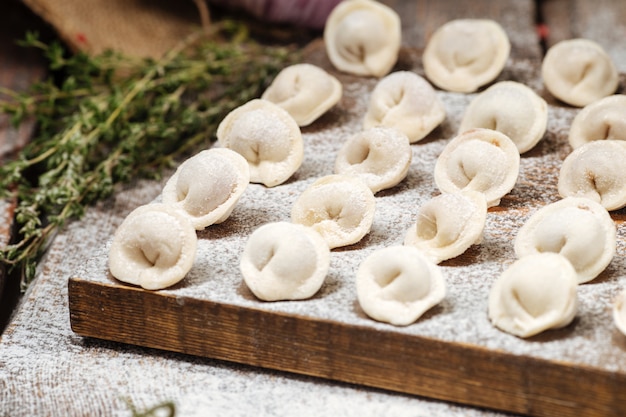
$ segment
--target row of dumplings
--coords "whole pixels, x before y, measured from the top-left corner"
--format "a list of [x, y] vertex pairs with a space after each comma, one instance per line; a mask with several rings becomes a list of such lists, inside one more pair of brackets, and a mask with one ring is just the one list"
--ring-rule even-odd
[[[510, 54], [511, 46], [507, 33], [497, 22], [487, 19], [456, 19], [443, 24], [429, 37], [422, 59], [425, 74], [432, 83], [443, 90], [465, 93], [471, 93], [495, 80], [504, 68]], [[397, 62], [402, 40], [400, 17], [392, 8], [373, 0], [347, 0], [340, 3], [331, 13], [325, 25], [324, 39], [329, 59], [338, 70], [355, 75], [382, 77], [389, 73]], [[542, 76], [545, 86], [553, 96], [572, 106], [583, 107], [599, 99], [615, 93], [619, 84], [618, 72], [611, 58], [599, 44], [587, 39], [578, 38], [562, 41], [552, 46], [547, 52], [542, 63]]]
[[[184, 162], [166, 184], [162, 194], [163, 203], [144, 206], [131, 213], [117, 231], [110, 251], [110, 269], [115, 278], [151, 289], [163, 288], [181, 280], [192, 267], [197, 238], [195, 232], [227, 218], [248, 183], [248, 162], [237, 153], [226, 148], [215, 148], [200, 153]], [[247, 285], [258, 298], [268, 301], [309, 298], [319, 290], [328, 271], [330, 249], [358, 242], [370, 229], [375, 205], [373, 191], [361, 180], [354, 176], [332, 175], [318, 179], [301, 195], [292, 208], [292, 223], [268, 224], [258, 229], [250, 236], [241, 259], [241, 271]], [[417, 214], [418, 220], [405, 236], [405, 247], [394, 247], [375, 252], [361, 266], [357, 275], [357, 294], [364, 311], [373, 318], [399, 325], [409, 325], [445, 296], [445, 285], [435, 264], [459, 255], [472, 245], [481, 241], [487, 212], [487, 194], [466, 187], [445, 191], [422, 206]], [[604, 207], [587, 199], [571, 197], [545, 207], [535, 214], [519, 232], [515, 248], [519, 257], [547, 252], [558, 253], [571, 268], [568, 279], [575, 284], [590, 281], [607, 266], [615, 252], [615, 226]], [[562, 287], [556, 279], [546, 288], [524, 278], [525, 274], [506, 272], [494, 287], [490, 302], [490, 316], [496, 325], [512, 333], [525, 337], [547, 328], [570, 323], [564, 319], [556, 320], [559, 306], [573, 319], [571, 306], [575, 304], [575, 286]], [[478, 149], [483, 141], [499, 150], [502, 146], [494, 137], [502, 134], [486, 129], [475, 129], [457, 137], [446, 148], [436, 163], [447, 160], [447, 149], [457, 149], [456, 141]], [[561, 306], [555, 301], [565, 288], [574, 299]], [[547, 292], [554, 302], [544, 303], [541, 299]], [[545, 317], [538, 313], [539, 306], [548, 310]], [[521, 317], [510, 317], [511, 312], [526, 313]], [[534, 269], [551, 271], [540, 264]], [[528, 260], [519, 261], [526, 269]], [[525, 323], [523, 318], [532, 318], [531, 323]], [[516, 149], [509, 141], [509, 149]], [[513, 281], [503, 286], [503, 281]]]
[[[610, 57], [599, 44], [585, 39], [573, 39], [558, 43], [549, 49], [542, 63], [542, 76], [546, 89], [556, 98], [570, 105], [584, 108], [575, 118], [569, 131], [569, 142], [574, 150], [565, 160], [560, 171], [558, 186], [559, 194], [569, 202], [570, 198], [583, 197], [591, 199], [590, 205], [598, 203], [606, 210], [616, 210], [626, 205], [626, 179], [620, 166], [624, 156], [626, 96], [614, 95], [619, 83], [617, 70]], [[441, 89], [460, 92], [472, 92], [494, 80], [504, 67], [511, 47], [506, 34], [499, 25], [492, 21], [463, 19], [450, 22], [437, 30], [429, 40], [423, 56], [424, 70], [428, 79]], [[393, 10], [369, 0], [347, 1], [331, 16], [324, 35], [331, 62], [341, 71], [361, 75], [384, 76], [395, 64], [400, 45], [399, 19]], [[465, 131], [470, 123], [498, 130], [513, 138], [521, 153], [531, 149], [544, 134], [547, 115], [545, 102], [533, 93], [510, 82], [497, 83], [478, 95], [467, 110], [460, 130]], [[558, 235], [550, 246], [557, 252], [572, 250], [571, 236]], [[615, 305], [615, 321], [623, 332], [626, 313], [618, 313], [626, 302], [626, 291]], [[612, 251], [609, 245], [598, 245], [592, 254], [600, 256], [595, 264], [602, 267]], [[512, 324], [522, 319], [516, 318], [500, 326], [520, 335], [534, 334], [542, 326], [514, 330]], [[382, 40], [377, 33], [363, 31], [367, 19], [369, 27], [384, 26], [389, 34]], [[561, 325], [569, 323], [574, 313], [573, 303], [566, 303], [569, 309]], [[491, 313], [492, 321], [502, 323], [502, 307], [499, 312]], [[490, 306], [495, 311], [498, 298], [492, 295]], [[505, 91], [500, 85], [515, 87], [518, 91]], [[606, 232], [610, 242], [615, 232]], [[539, 300], [537, 306], [550, 305]], [[520, 132], [528, 136], [519, 139]], [[606, 231], [605, 226], [595, 231]]]
[[[166, 288], [182, 279], [191, 268], [197, 242], [196, 231], [227, 219], [249, 181], [272, 187], [283, 183], [298, 169], [304, 157], [300, 127], [310, 124], [341, 99], [341, 83], [321, 69], [305, 63], [284, 68], [260, 100], [253, 100], [230, 113], [218, 127], [218, 140], [223, 147], [204, 151], [184, 162], [163, 188], [162, 203], [140, 207], [125, 220], [116, 233], [110, 251], [109, 265], [113, 277], [150, 289]], [[475, 97], [467, 108], [458, 135], [445, 148], [436, 163], [435, 182], [442, 193], [420, 208], [417, 222], [406, 232], [405, 245], [374, 252], [357, 271], [357, 296], [364, 311], [373, 318], [399, 325], [409, 325], [445, 296], [445, 284], [436, 264], [461, 254], [472, 244], [480, 243], [488, 207], [494, 206], [516, 183], [519, 167], [519, 154], [532, 148], [545, 134], [547, 115], [546, 102], [523, 84], [508, 81], [497, 83]], [[413, 154], [409, 144], [419, 141], [445, 119], [445, 110], [429, 82], [412, 72], [399, 71], [383, 77], [373, 89], [362, 130], [348, 139], [337, 155], [334, 174], [319, 179], [303, 192], [292, 208], [291, 221], [264, 225], [250, 236], [241, 259], [241, 272], [247, 285], [259, 299], [269, 300], [309, 298], [319, 290], [327, 273], [330, 249], [356, 243], [370, 231], [377, 191], [397, 185], [406, 175]], [[496, 326], [523, 337], [571, 322], [573, 301], [569, 300], [560, 321], [544, 319], [518, 328], [527, 316], [540, 317], [538, 310], [545, 307], [553, 319], [557, 303], [544, 303], [528, 289], [536, 287], [517, 278], [509, 271], [494, 286], [490, 300], [490, 317]], [[515, 243], [520, 263], [539, 256], [520, 256], [530, 252], [556, 252], [575, 270], [576, 284], [581, 282], [580, 273], [566, 253], [573, 247], [584, 248], [592, 235], [572, 237], [561, 229], [545, 239], [574, 242], [557, 248], [556, 243], [537, 243], [537, 236], [520, 233], [517, 242], [532, 242], [524, 252], [522, 243]], [[594, 103], [579, 113], [570, 130], [586, 138], [613, 139], [609, 134], [600, 138], [584, 131], [591, 123], [576, 121], [584, 115], [614, 112]], [[606, 226], [607, 242], [599, 247], [605, 254], [595, 276], [610, 262], [615, 250], [614, 224], [611, 250], [611, 228]], [[526, 317], [511, 317], [511, 311], [526, 313]], [[343, 3], [374, 3], [368, 0], [351, 0]], [[600, 116], [585, 116], [595, 121]]]
[[[607, 211], [626, 206], [624, 179], [618, 166], [623, 158], [623, 143], [612, 140], [626, 139], [624, 113], [626, 96], [612, 95], [618, 87], [617, 71], [610, 58], [600, 46], [589, 40], [577, 39], [559, 43], [550, 49], [542, 64], [542, 74], [545, 86], [555, 97], [571, 105], [585, 107], [574, 119], [569, 134], [570, 145], [576, 150], [564, 161], [559, 177], [558, 191], [565, 199], [538, 212], [520, 231], [515, 248], [518, 256], [526, 255], [505, 273], [492, 289], [489, 306], [491, 319], [498, 328], [526, 338], [551, 327], [560, 327], [569, 323], [575, 315], [575, 285], [592, 279], [605, 268], [615, 254], [615, 226]], [[445, 91], [472, 92], [495, 79], [504, 67], [510, 48], [505, 32], [494, 21], [465, 19], [451, 22], [440, 28], [430, 39], [423, 57], [424, 70], [429, 80]], [[394, 66], [399, 46], [399, 20], [392, 10], [374, 2], [358, 0], [344, 3], [329, 20], [325, 36], [329, 57], [336, 68], [353, 74], [383, 76]], [[547, 121], [546, 102], [525, 86], [512, 82], [500, 82], [478, 94], [466, 111], [460, 129], [461, 133], [474, 126], [498, 130], [514, 140], [520, 153], [530, 150], [544, 135]], [[443, 207], [463, 207], [457, 203], [438, 204], [438, 199], [453, 198], [444, 194], [422, 206], [419, 219], [405, 241], [435, 252], [446, 246], [440, 236], [464, 236], [470, 244], [480, 242], [484, 221], [483, 210], [465, 210], [464, 214], [476, 213], [466, 228], [463, 216], [454, 217], [461, 222], [443, 220], [450, 214]], [[467, 146], [451, 158], [447, 148], [437, 162], [435, 179], [441, 191], [453, 192], [456, 187], [468, 187], [470, 182], [480, 182], [479, 162], [489, 161], [493, 148], [485, 146], [487, 153], [475, 146]], [[566, 276], [567, 284], [558, 283], [545, 294], [536, 290], [549, 275], [536, 273], [537, 283], [522, 277], [530, 271], [539, 271], [545, 263], [543, 271]], [[364, 17], [388, 27], [387, 47], [375, 34], [366, 35], [361, 27]], [[624, 330], [624, 319], [619, 320], [626, 295], [615, 306], [615, 322]], [[560, 216], [574, 201], [579, 209], [565, 215], [565, 225]], [[577, 217], [582, 217], [581, 227], [570, 227]], [[459, 239], [455, 242], [462, 252], [468, 245]], [[383, 48], [388, 60], [381, 67], [380, 57]], [[535, 231], [537, 222], [544, 226], [542, 233]], [[588, 206], [594, 207], [592, 218], [588, 219]], [[515, 184], [515, 166], [509, 172]], [[500, 199], [493, 199], [488, 205], [497, 205]], [[595, 249], [584, 252], [589, 245]], [[467, 157], [472, 153], [480, 154], [475, 157]], [[453, 162], [440, 163], [447, 158]], [[548, 213], [557, 210], [558, 215]]]

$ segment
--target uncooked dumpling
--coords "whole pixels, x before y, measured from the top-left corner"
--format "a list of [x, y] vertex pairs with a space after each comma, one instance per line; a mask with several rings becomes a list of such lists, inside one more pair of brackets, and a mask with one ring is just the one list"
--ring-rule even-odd
[[339, 151], [335, 163], [335, 173], [356, 176], [363, 180], [370, 188], [373, 193], [395, 186], [406, 177], [412, 158], [412, 150], [406, 135], [396, 129], [384, 127], [375, 127], [357, 133], [348, 138]]
[[599, 44], [590, 40], [580, 38], [561, 41], [549, 48], [545, 56], [542, 65], [542, 77], [545, 86], [551, 94], [565, 103], [575, 106], [582, 107], [602, 98], [613, 94], [617, 89], [619, 82], [618, 72], [611, 58]]
[[109, 268], [112, 275], [119, 280], [151, 290], [156, 290], [165, 288], [175, 284], [184, 278], [193, 265], [196, 253], [197, 241], [196, 231], [186, 213], [174, 206], [160, 203], [155, 203], [138, 207], [129, 214], [120, 225], [115, 232], [109, 253]]
[[570, 145], [575, 149], [590, 141], [610, 139], [613, 140], [626, 140], [626, 95], [616, 94], [598, 100], [584, 107], [575, 117], [571, 125], [568, 138]]
[[476, 96], [470, 103], [466, 109], [459, 130], [461, 132], [474, 128], [487, 128], [502, 132], [514, 142], [521, 154], [534, 147], [543, 136], [546, 130], [548, 114], [547, 103], [532, 90], [523, 84], [512, 81], [503, 81], [493, 85]]
[[264, 301], [295, 300], [310, 298], [320, 289], [328, 272], [330, 260], [330, 249], [322, 237], [312, 229], [301, 225], [285, 222], [266, 223], [254, 231], [247, 240], [241, 259], [240, 267], [245, 283], [255, 296]]
[[510, 53], [510, 44], [507, 34], [496, 21], [485, 19], [459, 19], [448, 22], [435, 31], [427, 43], [423, 56], [423, 65], [427, 78], [436, 85], [444, 90], [467, 93], [474, 92], [480, 87], [496, 79], [503, 69]]
[[578, 305], [577, 290], [577, 275], [575, 269], [565, 257], [556, 253], [547, 252], [526, 256], [514, 262], [509, 268], [504, 271], [491, 288], [489, 299], [489, 317], [494, 326], [506, 332], [522, 338], [530, 337], [549, 329], [561, 328], [567, 326], [575, 317]]
[[418, 248], [432, 261], [437, 264], [445, 260], [453, 258], [465, 252], [470, 246], [481, 242], [486, 219], [487, 209], [486, 201], [483, 194], [475, 191], [467, 190], [454, 193], [445, 193], [431, 199], [420, 207], [417, 214], [417, 220], [409, 229], [405, 238], [404, 244]]
[[438, 266], [430, 261], [417, 248], [406, 246], [393, 246], [377, 250], [370, 254], [361, 264], [357, 272], [356, 281], [357, 296], [360, 306], [367, 315], [376, 320], [399, 326], [406, 326], [416, 321], [428, 310], [440, 302], [446, 296], [445, 282]]
[[520, 258], [531, 254], [545, 252], [553, 252], [558, 253], [566, 257], [574, 267], [578, 276], [578, 283], [584, 283], [593, 279], [605, 269], [614, 257], [616, 250], [616, 226], [606, 209], [599, 204], [586, 198], [569, 197], [543, 207], [536, 211], [519, 230], [515, 242], [515, 253]]
[[317, 66], [306, 63], [302, 63], [289, 66], [280, 71], [269, 87], [265, 91], [261, 98], [273, 102], [287, 111], [301, 127], [311, 124], [339, 101], [342, 96], [342, 85], [336, 78]]
[[163, 188], [162, 199], [163, 203], [176, 205], [188, 214], [192, 223], [197, 230], [201, 230], [213, 224], [220, 223], [228, 218], [249, 183], [249, 167], [247, 161], [239, 154], [226, 148], [215, 148], [202, 151], [182, 163]]
[[291, 216], [292, 221], [312, 228], [322, 235], [331, 249], [356, 243], [369, 233], [373, 221], [375, 209], [375, 196], [365, 182], [356, 177], [347, 175], [330, 175], [318, 179], [305, 190], [298, 198], [292, 207]]
[[503, 133], [491, 129], [477, 128], [463, 132], [449, 142], [436, 161], [434, 176], [436, 184], [441, 191], [447, 193], [454, 193], [461, 190], [474, 190], [484, 194], [489, 208], [498, 205], [502, 197], [512, 190], [517, 180], [519, 172], [520, 154], [514, 143]]
[[616, 210], [626, 206], [626, 169], [624, 169], [624, 161], [626, 161], [626, 141], [618, 140], [602, 140], [589, 142], [577, 148], [565, 158], [560, 170], [558, 182], [558, 191], [561, 197], [575, 196], [588, 198], [599, 203], [609, 211]]
[[269, 188], [281, 184], [289, 179], [302, 164], [304, 147], [300, 128], [288, 112], [277, 105], [266, 100], [254, 99], [231, 111], [218, 126], [217, 139], [221, 145], [242, 155], [248, 162], [250, 170], [250, 182], [263, 184]]
[[344, 0], [333, 9], [326, 22], [324, 33], [324, 40], [328, 56], [332, 64], [341, 71], [356, 75], [381, 77], [387, 74], [395, 64], [397, 60], [401, 42], [401, 25], [400, 18], [394, 10], [383, 4], [372, 0]]
[[626, 335], [626, 290], [622, 290], [618, 295], [613, 304], [613, 316], [614, 322], [618, 329], [622, 334]]
[[388, 75], [379, 81], [371, 94], [367, 111], [364, 120], [364, 128], [379, 126], [393, 127], [405, 133], [409, 139], [411, 143], [421, 140], [440, 124], [446, 117], [445, 107], [430, 84], [423, 78], [414, 72], [406, 71], [398, 71]]

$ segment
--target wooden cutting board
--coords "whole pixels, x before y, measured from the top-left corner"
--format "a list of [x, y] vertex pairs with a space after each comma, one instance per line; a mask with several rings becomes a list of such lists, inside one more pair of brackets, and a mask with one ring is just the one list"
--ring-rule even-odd
[[304, 129], [305, 161], [289, 183], [270, 189], [251, 183], [229, 220], [198, 233], [199, 244], [195, 266], [183, 281], [170, 289], [152, 292], [118, 282], [107, 272], [108, 243], [69, 279], [69, 307], [72, 329], [79, 335], [236, 362], [481, 407], [537, 416], [620, 416], [626, 415], [626, 337], [618, 332], [611, 319], [611, 306], [626, 274], [624, 234], [624, 209], [611, 214], [618, 228], [618, 254], [604, 273], [578, 290], [580, 308], [572, 325], [523, 340], [494, 329], [487, 317], [487, 296], [493, 282], [515, 259], [513, 243], [518, 229], [535, 210], [559, 198], [556, 187], [561, 162], [571, 150], [567, 142], [568, 127], [578, 110], [558, 104], [543, 88], [539, 74], [540, 51], [531, 45], [535, 28], [529, 25], [530, 2], [478, 2], [469, 9], [446, 2], [388, 2], [402, 11], [405, 42], [396, 69], [409, 69], [423, 75], [420, 56], [429, 33], [447, 19], [471, 15], [505, 21], [514, 46], [509, 62], [498, 80], [517, 80], [530, 86], [550, 102], [548, 131], [537, 147], [522, 156], [518, 183], [497, 207], [490, 208], [482, 244], [472, 246], [465, 254], [441, 264], [448, 291], [444, 301], [411, 326], [397, 327], [373, 321], [363, 313], [356, 299], [354, 275], [361, 261], [374, 250], [401, 243], [420, 205], [439, 193], [432, 178], [434, 162], [448, 141], [455, 136], [464, 110], [474, 95], [438, 92], [447, 109], [446, 121], [424, 140], [412, 146], [413, 160], [407, 179], [392, 189], [378, 193], [373, 231], [356, 245], [332, 251], [330, 270], [323, 288], [311, 300], [267, 303], [257, 300], [242, 282], [238, 260], [250, 232], [266, 222], [289, 220], [289, 211], [296, 198], [317, 177], [331, 173], [335, 154], [347, 137], [359, 130], [370, 92], [377, 80], [336, 73], [328, 61], [321, 41], [314, 42], [306, 52], [307, 60], [333, 72], [345, 86], [342, 101], [314, 124]]
[[[625, 273], [622, 210], [613, 214], [619, 232], [618, 256], [600, 277], [579, 289], [580, 308], [574, 324], [524, 341], [495, 329], [487, 318], [487, 292], [496, 278], [514, 260], [513, 243], [517, 230], [534, 210], [560, 198], [555, 190], [560, 163], [570, 150], [566, 140], [567, 128], [576, 111], [551, 105], [548, 132], [537, 147], [522, 157], [519, 180], [513, 191], [503, 199], [500, 205], [489, 210], [483, 242], [461, 256], [440, 265], [448, 285], [447, 298], [413, 325], [400, 328], [368, 320], [357, 303], [353, 277], [360, 262], [373, 250], [402, 242], [406, 230], [415, 220], [416, 208], [438, 193], [431, 175], [438, 154], [457, 131], [462, 112], [473, 95], [439, 92], [449, 114], [445, 123], [426, 139], [413, 146], [413, 162], [407, 179], [397, 187], [377, 194], [376, 216], [371, 233], [356, 245], [332, 251], [330, 272], [320, 293], [306, 301], [267, 303], [256, 300], [243, 283], [239, 270], [239, 258], [249, 232], [269, 221], [288, 220], [292, 201], [317, 177], [331, 173], [336, 150], [350, 134], [358, 130], [375, 80], [337, 74], [344, 86], [344, 96], [340, 104], [311, 127], [303, 129], [306, 161], [290, 182], [271, 189], [251, 184], [229, 220], [197, 234], [200, 240], [196, 264], [184, 281], [171, 289], [153, 292], [122, 284], [110, 276], [107, 267], [107, 244], [69, 282], [69, 306], [72, 329], [80, 335], [265, 367], [466, 404], [537, 416], [623, 416], [626, 411], [626, 338], [615, 329], [609, 310]], [[511, 64], [502, 77], [528, 77], [525, 65]]]

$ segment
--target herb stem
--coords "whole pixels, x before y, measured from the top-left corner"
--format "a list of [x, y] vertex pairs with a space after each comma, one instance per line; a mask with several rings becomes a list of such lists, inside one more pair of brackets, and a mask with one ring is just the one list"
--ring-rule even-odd
[[68, 57], [57, 43], [46, 45], [29, 34], [24, 44], [42, 50], [52, 69], [63, 74], [60, 85], [51, 79], [35, 84], [25, 95], [1, 87], [0, 93], [9, 98], [0, 102], [0, 112], [11, 115], [17, 124], [34, 115], [38, 126], [36, 135], [14, 160], [0, 166], [0, 198], [16, 195], [18, 203], [14, 212], [19, 234], [13, 242], [0, 250], [0, 262], [20, 269], [23, 290], [34, 277], [37, 263], [54, 236], [68, 221], [81, 218], [87, 206], [110, 196], [117, 185], [138, 177], [157, 178], [163, 168], [172, 166], [176, 160], [209, 144], [220, 121], [229, 111], [260, 94], [278, 71], [298, 57], [289, 47], [271, 47], [260, 45], [246, 38], [245, 26], [231, 22], [223, 22], [191, 35], [158, 60], [128, 58], [110, 51], [94, 57], [80, 52]]

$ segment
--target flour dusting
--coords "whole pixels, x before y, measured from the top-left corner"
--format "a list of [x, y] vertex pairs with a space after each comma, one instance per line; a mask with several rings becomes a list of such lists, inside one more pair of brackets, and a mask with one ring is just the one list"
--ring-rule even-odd
[[[253, 230], [269, 221], [290, 221], [290, 210], [295, 200], [315, 179], [333, 173], [334, 159], [344, 140], [362, 128], [362, 120], [375, 82], [354, 82], [350, 76], [340, 76], [345, 87], [343, 100], [317, 123], [303, 130], [305, 154], [302, 166], [288, 182], [273, 189], [251, 183], [230, 218], [222, 224], [211, 226], [201, 233], [196, 263], [183, 283], [163, 293], [265, 310], [299, 315], [406, 334], [475, 345], [514, 354], [601, 368], [611, 371], [626, 369], [626, 355], [610, 314], [611, 302], [621, 285], [626, 269], [623, 258], [624, 240], [619, 238], [618, 254], [605, 272], [594, 281], [579, 287], [580, 307], [574, 323], [564, 329], [549, 331], [527, 340], [508, 335], [492, 326], [487, 317], [488, 296], [491, 285], [515, 259], [513, 244], [518, 229], [532, 213], [542, 206], [560, 199], [556, 185], [561, 162], [571, 150], [567, 142], [568, 127], [577, 110], [564, 107], [551, 106], [547, 133], [535, 148], [521, 156], [519, 179], [512, 191], [502, 198], [500, 205], [489, 210], [482, 243], [472, 246], [465, 254], [442, 263], [441, 268], [447, 282], [448, 294], [436, 312], [410, 326], [398, 328], [368, 319], [356, 303], [355, 273], [363, 259], [377, 249], [402, 243], [407, 230], [415, 222], [418, 208], [427, 201], [440, 193], [433, 180], [434, 164], [446, 144], [456, 135], [463, 111], [474, 95], [437, 91], [447, 110], [448, 116], [444, 123], [423, 140], [412, 145], [413, 159], [407, 178], [394, 188], [376, 193], [376, 211], [371, 232], [357, 244], [333, 250], [328, 278], [319, 293], [309, 300], [266, 303], [257, 300], [244, 285], [239, 269], [240, 257], [247, 238]], [[107, 244], [79, 276], [96, 282], [115, 283], [106, 270]], [[619, 237], [624, 235], [623, 227], [618, 221]]]

